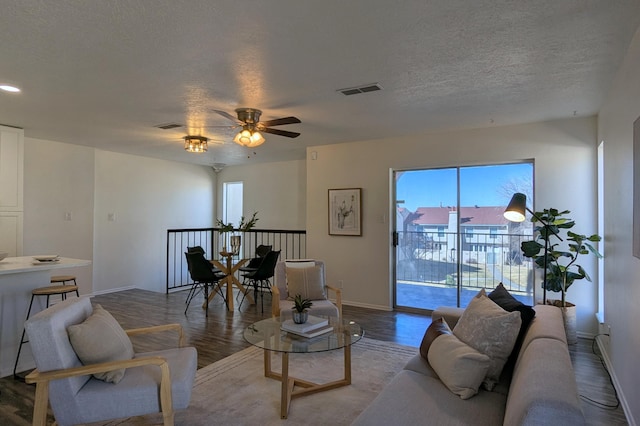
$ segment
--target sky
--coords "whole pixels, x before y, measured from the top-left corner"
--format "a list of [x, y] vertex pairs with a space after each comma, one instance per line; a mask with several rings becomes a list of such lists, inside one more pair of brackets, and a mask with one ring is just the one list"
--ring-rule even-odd
[[[533, 180], [533, 163], [519, 163], [515, 164], [464, 167], [460, 167], [460, 206], [507, 206], [513, 192], [519, 191], [529, 195], [533, 192], [531, 187]], [[452, 168], [435, 169], [397, 172], [400, 176], [397, 180], [396, 185], [397, 200], [404, 200], [399, 205], [413, 211], [420, 207], [457, 206], [457, 168]], [[533, 200], [528, 200], [529, 205]]]

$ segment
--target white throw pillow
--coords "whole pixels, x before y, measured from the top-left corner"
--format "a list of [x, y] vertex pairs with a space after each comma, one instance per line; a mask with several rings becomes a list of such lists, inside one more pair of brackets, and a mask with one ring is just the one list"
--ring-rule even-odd
[[323, 268], [319, 265], [315, 265], [315, 266], [303, 268], [286, 268], [288, 292], [289, 297], [292, 298], [299, 294], [305, 299], [316, 300], [326, 299], [326, 295], [324, 287], [325, 282]]
[[285, 260], [285, 266], [288, 268], [303, 268], [312, 267], [316, 265], [314, 260], [310, 259], [296, 259], [294, 260]]
[[521, 317], [519, 312], [507, 312], [486, 296], [483, 289], [477, 296], [472, 299], [454, 328], [453, 333], [463, 342], [489, 357], [491, 361], [483, 386], [488, 390], [492, 390], [499, 379], [504, 366], [512, 350], [518, 335], [521, 323]]
[[428, 361], [442, 382], [454, 393], [459, 395], [461, 399], [468, 399], [477, 394], [478, 389], [486, 375], [490, 364], [490, 358], [486, 355], [479, 352], [461, 341], [454, 334], [442, 334], [435, 338], [428, 349]]
[[[70, 342], [80, 361], [85, 365], [121, 360], [132, 359], [134, 355], [133, 347], [129, 337], [112, 315], [99, 305], [95, 305], [92, 314], [82, 323], [69, 326], [67, 330]], [[117, 369], [108, 372], [93, 374], [95, 378], [108, 382], [117, 383], [124, 377], [125, 369]]]

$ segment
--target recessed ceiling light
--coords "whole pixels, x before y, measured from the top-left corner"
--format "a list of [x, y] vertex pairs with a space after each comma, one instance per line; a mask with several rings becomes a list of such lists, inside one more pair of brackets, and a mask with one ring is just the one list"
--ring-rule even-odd
[[19, 92], [22, 91], [18, 88], [14, 86], [8, 85], [0, 85], [0, 90], [6, 91], [9, 92]]

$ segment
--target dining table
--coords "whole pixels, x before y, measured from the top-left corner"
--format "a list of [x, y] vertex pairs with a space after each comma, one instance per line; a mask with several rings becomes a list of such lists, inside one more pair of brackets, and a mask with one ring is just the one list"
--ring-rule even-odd
[[[228, 310], [233, 311], [234, 309], [233, 286], [236, 286], [242, 294], [245, 294], [251, 305], [255, 304], [255, 300], [247, 290], [237, 278], [235, 273], [250, 259], [238, 259], [238, 261], [234, 263], [234, 258], [237, 254], [237, 253], [225, 251], [220, 251], [221, 260], [213, 259], [209, 261], [225, 275], [221, 280], [219, 284], [221, 288], [226, 284], [226, 295]], [[207, 300], [203, 306], [203, 309], [214, 298], [217, 293], [212, 291]]]

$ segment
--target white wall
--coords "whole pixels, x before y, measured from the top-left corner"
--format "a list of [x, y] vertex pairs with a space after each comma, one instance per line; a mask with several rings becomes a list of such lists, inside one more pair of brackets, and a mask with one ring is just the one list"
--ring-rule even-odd
[[[80, 259], [93, 259], [94, 165], [94, 150], [91, 148], [25, 137], [24, 174], [24, 255], [51, 254]], [[81, 293], [86, 294], [92, 292], [92, 267], [63, 270], [62, 274], [75, 274]], [[65, 220], [65, 213], [71, 213], [71, 220]]]
[[[551, 207], [570, 210], [580, 232], [588, 234], [597, 232], [596, 209], [596, 118], [582, 118], [525, 125], [423, 135], [406, 138], [378, 140], [336, 145], [316, 146], [308, 149], [307, 172], [307, 255], [327, 261], [327, 277], [333, 283], [344, 279], [343, 297], [347, 303], [389, 309], [392, 305], [391, 272], [391, 225], [388, 218], [393, 216], [390, 197], [390, 170], [494, 163], [531, 159], [535, 160], [536, 209]], [[327, 230], [328, 210], [327, 205], [328, 189], [361, 187], [363, 191], [363, 233], [362, 237], [329, 236]], [[597, 284], [584, 280], [573, 285], [568, 293], [568, 299], [578, 305], [578, 331], [595, 334], [597, 326], [594, 316], [597, 305]], [[595, 258], [580, 262], [593, 278], [597, 278]], [[309, 158], [312, 151], [317, 152], [317, 161]]]
[[[212, 168], [96, 150], [95, 163], [94, 292], [98, 293], [131, 286], [154, 291], [165, 291], [166, 279], [166, 230], [172, 228], [212, 227], [214, 223], [215, 176]], [[114, 214], [114, 221], [109, 220], [109, 214]]]
[[223, 169], [218, 175], [218, 207], [217, 218], [222, 218], [222, 186], [224, 182], [232, 182], [243, 181], [243, 208], [245, 216], [250, 216], [254, 211], [258, 211], [258, 221], [256, 228], [267, 229], [304, 230], [306, 217], [306, 164], [304, 160], [283, 162], [250, 164], [245, 166], [236, 166]]
[[632, 256], [633, 205], [632, 201], [633, 185], [639, 183], [633, 179], [633, 124], [640, 114], [640, 31], [638, 31], [633, 40], [625, 61], [599, 115], [598, 127], [600, 140], [604, 141], [605, 223], [605, 283], [604, 294], [605, 322], [611, 326], [608, 354], [612, 364], [616, 383], [624, 398], [622, 402], [630, 424], [636, 424], [640, 419], [640, 369], [636, 368], [640, 354], [640, 334], [637, 329], [640, 322], [640, 260]]

